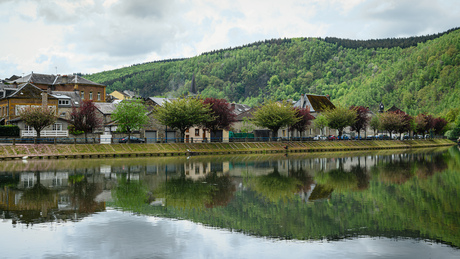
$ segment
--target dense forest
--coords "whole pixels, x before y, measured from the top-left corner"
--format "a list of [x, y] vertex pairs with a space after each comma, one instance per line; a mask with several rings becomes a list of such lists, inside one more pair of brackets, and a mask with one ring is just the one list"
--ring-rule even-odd
[[115, 90], [134, 90], [144, 97], [153, 96], [178, 96], [187, 94], [194, 74], [198, 91], [205, 97], [225, 98], [229, 101], [243, 103], [254, 106], [269, 98], [280, 100], [298, 100], [301, 93], [329, 95], [334, 103], [348, 106], [353, 105], [363, 105], [375, 110], [381, 101], [388, 108], [394, 105], [410, 114], [428, 113], [438, 115], [460, 105], [460, 29], [456, 28], [439, 34], [417, 37], [360, 41], [331, 38], [307, 38], [275, 39], [257, 42], [239, 47], [208, 52], [192, 58], [156, 61], [84, 76], [89, 79], [106, 85], [108, 93]]

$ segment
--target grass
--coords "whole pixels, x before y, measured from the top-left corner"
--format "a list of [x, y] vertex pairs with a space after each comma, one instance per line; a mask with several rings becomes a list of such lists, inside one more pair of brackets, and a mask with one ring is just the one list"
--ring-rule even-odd
[[[394, 140], [384, 140], [370, 141], [366, 140], [358, 141], [321, 141], [299, 142], [277, 142], [225, 143], [176, 143], [154, 144], [113, 144], [109, 145], [99, 144], [78, 144], [56, 145], [50, 144], [4, 145], [0, 146], [0, 158], [19, 158], [26, 155], [30, 157], [62, 156], [89, 155], [105, 156], [106, 155], [153, 155], [176, 154], [189, 155], [191, 151], [195, 154], [247, 153], [290, 152], [317, 152], [340, 151], [355, 150], [378, 149], [392, 149], [396, 148], [403, 149], [455, 145], [455, 142], [444, 139], [434, 139], [432, 140], [406, 140], [402, 141]], [[284, 149], [287, 145], [288, 149]]]

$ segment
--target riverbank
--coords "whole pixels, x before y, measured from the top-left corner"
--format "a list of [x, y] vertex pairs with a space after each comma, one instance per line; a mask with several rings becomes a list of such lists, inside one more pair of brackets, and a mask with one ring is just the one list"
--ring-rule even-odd
[[215, 154], [249, 154], [253, 153], [316, 152], [326, 152], [368, 150], [389, 149], [402, 149], [421, 148], [456, 145], [456, 143], [452, 141], [444, 139], [434, 139], [432, 140], [406, 140], [402, 141], [394, 140], [372, 141], [365, 140], [361, 141], [320, 141], [298, 142], [270, 142], [226, 143], [175, 143], [153, 144], [112, 144], [108, 145], [100, 144], [69, 144], [61, 145], [45, 144], [35, 145], [31, 144], [19, 145], [0, 145], [0, 160], [26, 159], [60, 159], [120, 157], [163, 156], [217, 155]]

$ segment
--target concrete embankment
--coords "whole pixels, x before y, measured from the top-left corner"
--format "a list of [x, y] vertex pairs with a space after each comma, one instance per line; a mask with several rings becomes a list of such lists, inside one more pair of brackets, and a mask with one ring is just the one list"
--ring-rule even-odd
[[131, 157], [152, 156], [174, 156], [205, 155], [232, 154], [268, 153], [299, 152], [324, 152], [347, 151], [388, 149], [402, 149], [421, 148], [456, 145], [456, 143], [452, 141], [444, 139], [435, 139], [431, 140], [408, 140], [400, 141], [396, 140], [370, 141], [366, 140], [360, 141], [320, 141], [298, 142], [256, 142], [224, 143], [175, 143], [153, 144], [77, 144], [55, 145], [51, 144], [27, 145], [0, 145], [0, 160], [23, 159], [54, 159], [77, 158]]

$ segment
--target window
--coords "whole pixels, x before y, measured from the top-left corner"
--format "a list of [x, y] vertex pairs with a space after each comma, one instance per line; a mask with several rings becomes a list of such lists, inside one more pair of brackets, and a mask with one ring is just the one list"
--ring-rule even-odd
[[93, 93], [91, 90], [89, 93], [89, 99], [92, 100], [93, 98]]
[[99, 91], [97, 94], [97, 100], [100, 101], [101, 99], [101, 94]]
[[195, 129], [195, 136], [199, 136], [199, 134], [200, 130], [199, 129]]
[[81, 91], [81, 99], [84, 99], [84, 91]]
[[68, 100], [59, 100], [58, 103], [60, 105], [70, 105], [70, 101]]
[[60, 123], [56, 123], [55, 125], [54, 123], [52, 130], [55, 131], [62, 131], [62, 124]]

